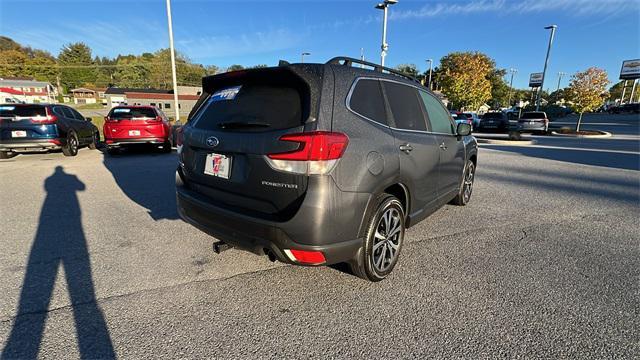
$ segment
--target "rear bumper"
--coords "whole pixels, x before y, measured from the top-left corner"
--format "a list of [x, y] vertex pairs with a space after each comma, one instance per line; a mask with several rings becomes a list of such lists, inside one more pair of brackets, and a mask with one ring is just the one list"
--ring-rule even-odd
[[547, 131], [548, 127], [549, 126], [544, 123], [538, 122], [534, 122], [532, 125], [530, 122], [518, 122], [517, 129], [522, 132], [525, 131]]
[[290, 249], [322, 252], [326, 260], [322, 265], [327, 265], [349, 261], [355, 258], [363, 243], [362, 238], [358, 236], [360, 223], [367, 205], [366, 201], [362, 202], [346, 202], [353, 209], [361, 209], [362, 213], [356, 213], [357, 218], [352, 218], [350, 214], [339, 214], [346, 216], [349, 221], [348, 225], [338, 224], [330, 220], [334, 209], [312, 206], [313, 200], [306, 199], [298, 212], [291, 220], [283, 222], [271, 221], [249, 216], [218, 206], [214, 202], [184, 185], [179, 174], [176, 174], [176, 192], [178, 213], [182, 219], [208, 234], [231, 245], [263, 256], [266, 250], [271, 251], [279, 261], [292, 264], [299, 264], [287, 256], [283, 250]]
[[115, 147], [131, 145], [144, 144], [150, 144], [161, 145], [168, 141], [168, 138], [162, 137], [151, 137], [149, 138], [133, 138], [113, 139], [109, 138], [105, 139], [105, 142], [108, 147]]
[[61, 148], [64, 143], [64, 139], [52, 138], [46, 139], [10, 139], [0, 140], [0, 151], [30, 151], [53, 150], [57, 150]]

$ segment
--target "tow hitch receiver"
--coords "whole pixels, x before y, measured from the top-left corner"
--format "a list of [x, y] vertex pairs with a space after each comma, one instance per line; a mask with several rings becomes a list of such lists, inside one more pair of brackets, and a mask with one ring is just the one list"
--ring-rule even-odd
[[213, 243], [213, 251], [218, 254], [222, 253], [224, 251], [228, 250], [232, 248], [232, 246], [222, 241], [218, 241], [218, 242]]

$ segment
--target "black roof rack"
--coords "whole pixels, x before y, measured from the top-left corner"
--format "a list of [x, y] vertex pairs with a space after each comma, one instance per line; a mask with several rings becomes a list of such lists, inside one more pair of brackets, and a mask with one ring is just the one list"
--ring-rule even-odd
[[372, 67], [374, 72], [375, 71], [381, 72], [385, 71], [394, 75], [402, 77], [411, 81], [414, 81], [422, 85], [420, 81], [414, 77], [393, 69], [389, 68], [373, 63], [349, 57], [339, 56], [340, 57], [335, 57], [329, 60], [326, 64], [352, 66], [354, 63]]

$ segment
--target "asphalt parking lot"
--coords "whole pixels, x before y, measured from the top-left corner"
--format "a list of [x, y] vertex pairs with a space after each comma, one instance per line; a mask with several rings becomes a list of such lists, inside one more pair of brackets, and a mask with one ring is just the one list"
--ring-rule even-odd
[[[64, 158], [61, 153], [25, 155], [0, 162], [0, 192], [2, 228], [0, 239], [0, 346], [2, 357], [87, 358], [113, 357], [130, 358], [350, 358], [354, 357], [409, 358], [445, 357], [634, 358], [640, 357], [640, 172], [632, 167], [640, 162], [640, 151], [604, 152], [580, 139], [565, 139], [536, 153], [522, 147], [482, 146], [473, 197], [469, 207], [447, 206], [408, 231], [399, 265], [389, 279], [375, 285], [356, 278], [338, 267], [307, 268], [282, 265], [235, 249], [216, 256], [211, 250], [212, 238], [177, 219], [173, 187], [176, 154], [137, 153], [109, 156], [83, 148], [76, 158]], [[562, 147], [588, 149], [566, 155]], [[589, 162], [596, 153], [611, 161]], [[629, 152], [620, 166], [616, 158]]]

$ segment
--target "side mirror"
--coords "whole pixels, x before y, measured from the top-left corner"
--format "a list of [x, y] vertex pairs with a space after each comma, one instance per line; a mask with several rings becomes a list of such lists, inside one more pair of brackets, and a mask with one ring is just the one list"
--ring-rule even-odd
[[92, 118], [90, 117], [86, 117], [85, 119], [87, 120], [85, 121], [92, 122]]
[[461, 123], [457, 124], [457, 129], [456, 129], [458, 137], [459, 136], [466, 136], [471, 134], [471, 129], [472, 131], [471, 125], [466, 123]]

